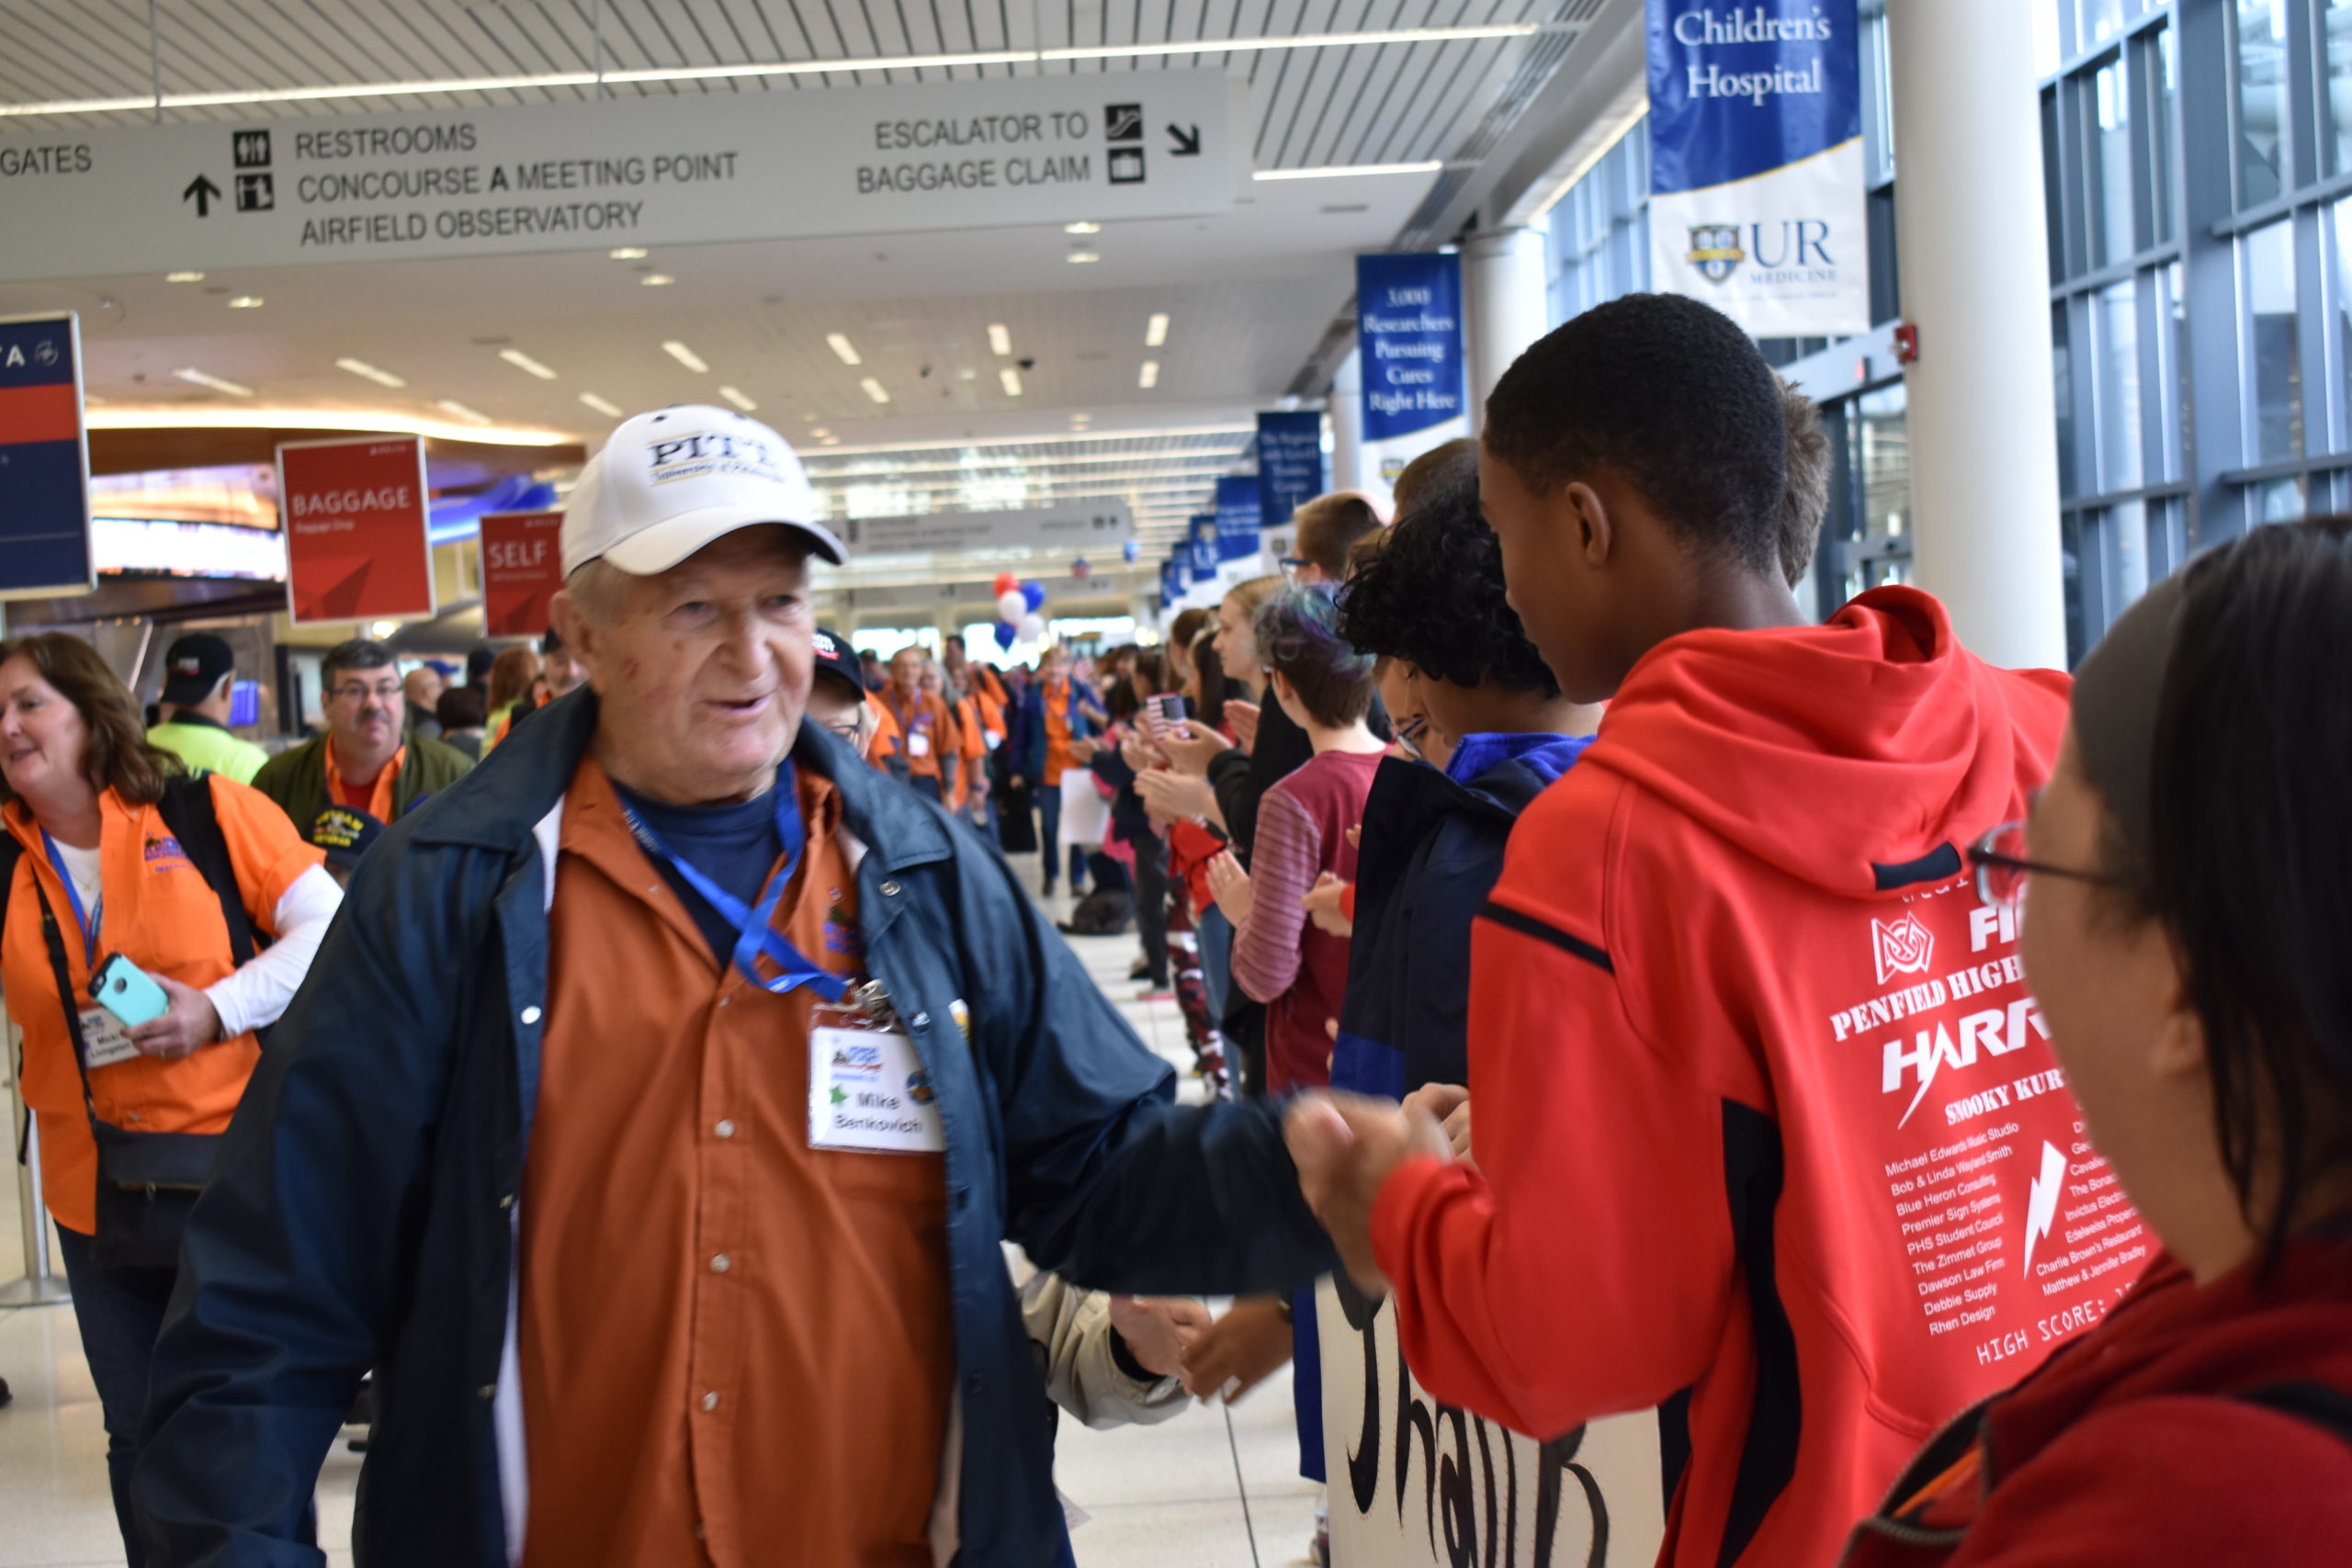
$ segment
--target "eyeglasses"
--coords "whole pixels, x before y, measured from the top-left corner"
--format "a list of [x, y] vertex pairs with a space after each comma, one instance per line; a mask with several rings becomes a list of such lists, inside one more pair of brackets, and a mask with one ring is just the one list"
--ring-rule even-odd
[[2050, 875], [2098, 886], [2111, 886], [2111, 879], [2099, 874], [2039, 863], [2026, 858], [2026, 824], [2015, 820], [1995, 828], [1970, 850], [1968, 858], [1974, 870], [1975, 888], [1981, 902], [1993, 908], [2016, 911], [2020, 906], [2029, 874]]
[[861, 720], [854, 719], [845, 722], [830, 724], [823, 726], [842, 740], [854, 746], [857, 743], [864, 727]]
[[339, 684], [329, 691], [328, 695], [332, 698], [354, 704], [365, 703], [371, 696], [382, 701], [389, 702], [402, 695], [403, 688], [400, 682], [392, 681], [369, 686], [354, 682]]
[[1307, 558], [1295, 557], [1283, 557], [1279, 558], [1279, 570], [1286, 584], [1295, 585], [1297, 573], [1311, 563]]

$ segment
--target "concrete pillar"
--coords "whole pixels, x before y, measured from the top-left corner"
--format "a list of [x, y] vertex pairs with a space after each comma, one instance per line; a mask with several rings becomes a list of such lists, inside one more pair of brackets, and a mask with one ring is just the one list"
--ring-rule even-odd
[[2031, 0], [1888, 0], [1891, 86], [1898, 171], [1898, 250], [1904, 317], [1917, 329], [1918, 358], [1906, 368], [1911, 499], [1917, 580], [1945, 603], [1962, 643], [1995, 665], [2065, 667], [2065, 644], [2045, 218], [2038, 90], [2032, 57]]
[[1465, 299], [1469, 418], [1474, 435], [1482, 428], [1484, 406], [1494, 387], [1518, 356], [1550, 330], [1544, 235], [1531, 228], [1511, 228], [1472, 237], [1461, 248]]
[[1360, 351], [1351, 350], [1334, 374], [1327, 410], [1333, 438], [1331, 481], [1333, 490], [1368, 490], [1378, 478], [1364, 471]]

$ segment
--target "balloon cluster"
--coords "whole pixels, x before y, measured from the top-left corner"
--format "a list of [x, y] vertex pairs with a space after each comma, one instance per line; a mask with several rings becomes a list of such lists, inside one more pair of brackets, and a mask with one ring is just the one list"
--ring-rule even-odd
[[1046, 596], [1043, 585], [1035, 580], [1021, 582], [1012, 573], [1000, 573], [994, 581], [1000, 617], [992, 631], [1001, 649], [1010, 649], [1016, 641], [1038, 641], [1046, 636], [1046, 624], [1040, 613]]

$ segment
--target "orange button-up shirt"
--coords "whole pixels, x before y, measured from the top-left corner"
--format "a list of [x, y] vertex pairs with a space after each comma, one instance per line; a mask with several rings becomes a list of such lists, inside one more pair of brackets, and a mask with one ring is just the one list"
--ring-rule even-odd
[[1046, 684], [1042, 693], [1043, 716], [1046, 740], [1046, 758], [1041, 783], [1049, 787], [1057, 786], [1064, 773], [1076, 764], [1071, 753], [1071, 727], [1069, 712], [1070, 690], [1068, 681], [1056, 684]]
[[[942, 698], [926, 692], [918, 692], [910, 704], [893, 688], [883, 693], [880, 703], [890, 713], [899, 734], [910, 777], [942, 777], [941, 758], [956, 754], [956, 728]], [[915, 753], [910, 738], [919, 733], [923, 735], [928, 748], [921, 756]]]
[[[40, 900], [44, 892], [61, 928], [76, 1010], [87, 1008], [88, 963], [65, 885], [49, 861], [40, 830], [23, 801], [0, 810], [0, 824], [24, 849], [6, 893], [5, 942], [0, 944], [0, 994], [23, 1035], [23, 1097], [39, 1119], [46, 1204], [61, 1226], [86, 1235], [96, 1231], [96, 1151], [83, 1098], [83, 1085], [42, 929]], [[219, 896], [183, 851], [156, 805], [130, 806], [109, 788], [100, 795], [101, 955], [118, 952], [146, 971], [202, 989], [227, 977], [236, 968]], [[87, 1079], [97, 1116], [112, 1124], [145, 1133], [225, 1131], [260, 1055], [257, 1036], [248, 1032], [176, 1060], [143, 1055], [90, 1070]], [[273, 801], [217, 773], [209, 781], [214, 809], [246, 913], [259, 931], [274, 935], [276, 908], [304, 871], [323, 862], [323, 852], [305, 840]]]
[[[806, 987], [776, 997], [715, 960], [709, 942], [630, 831], [610, 781], [593, 758], [582, 761], [566, 795], [554, 892], [541, 1087], [522, 1198], [519, 1352], [528, 1470], [526, 1568], [685, 1563], [929, 1566], [928, 1533], [954, 1377], [944, 1157], [811, 1149], [808, 1042], [816, 1003]], [[828, 780], [799, 771], [808, 848], [775, 921], [800, 951], [835, 973], [859, 972], [854, 882], [838, 843], [839, 799]]]

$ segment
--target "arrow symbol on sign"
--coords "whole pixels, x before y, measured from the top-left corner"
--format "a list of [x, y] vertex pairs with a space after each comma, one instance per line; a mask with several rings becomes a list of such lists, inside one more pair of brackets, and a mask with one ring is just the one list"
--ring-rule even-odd
[[1174, 144], [1173, 156], [1195, 156], [1199, 154], [1201, 146], [1200, 134], [1197, 125], [1183, 129], [1170, 123], [1166, 129]]
[[221, 190], [201, 173], [183, 190], [183, 201], [193, 198], [197, 204], [198, 214], [200, 219], [208, 217], [210, 203], [221, 196]]

